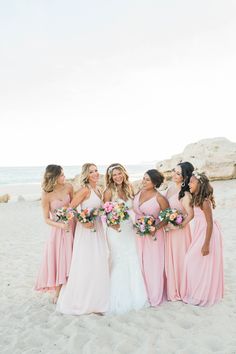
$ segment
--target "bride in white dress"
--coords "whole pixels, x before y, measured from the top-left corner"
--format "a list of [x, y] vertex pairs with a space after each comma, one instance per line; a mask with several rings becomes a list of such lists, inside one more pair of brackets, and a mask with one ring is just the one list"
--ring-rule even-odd
[[[140, 309], [148, 304], [146, 291], [137, 253], [136, 238], [136, 234], [133, 228], [133, 223], [131, 217], [127, 220], [122, 222], [121, 224], [107, 227], [107, 237], [110, 253], [110, 298], [109, 313], [114, 314], [121, 314], [131, 310], [136, 310]], [[105, 178], [106, 180], [106, 189], [104, 193], [104, 202], [111, 201], [125, 202], [130, 210], [132, 207], [133, 191], [128, 179], [128, 175], [124, 167], [119, 164], [112, 164], [107, 169]]]

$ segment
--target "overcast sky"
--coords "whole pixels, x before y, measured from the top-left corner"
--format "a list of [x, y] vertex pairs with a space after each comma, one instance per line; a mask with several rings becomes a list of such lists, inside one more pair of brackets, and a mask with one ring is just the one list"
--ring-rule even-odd
[[236, 117], [235, 93], [236, 77], [236, 1], [223, 0], [173, 1], [169, 0], [83, 1], [75, 0], [62, 1], [58, 0], [1, 1], [0, 22], [1, 44], [0, 67], [0, 115], [1, 119], [0, 154], [0, 166], [29, 165], [46, 165], [51, 162], [66, 165], [77, 165], [88, 161], [103, 164], [119, 161], [126, 164], [161, 160], [181, 152], [186, 145], [204, 138], [223, 136], [236, 142], [236, 130], [231, 127]]

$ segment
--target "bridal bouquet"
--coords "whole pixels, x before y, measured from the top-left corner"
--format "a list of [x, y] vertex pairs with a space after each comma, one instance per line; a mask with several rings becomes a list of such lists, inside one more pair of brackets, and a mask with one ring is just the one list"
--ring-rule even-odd
[[109, 226], [113, 225], [117, 225], [126, 220], [129, 219], [129, 210], [127, 206], [124, 202], [106, 202], [100, 210], [101, 212], [102, 218], [106, 223]]
[[63, 207], [54, 210], [54, 220], [57, 222], [61, 222], [67, 224], [68, 224], [70, 220], [71, 220], [75, 217], [77, 213], [76, 209], [68, 207]]
[[[78, 213], [77, 214], [76, 216], [78, 221], [82, 223], [94, 223], [95, 219], [99, 216], [99, 209], [95, 208], [86, 208], [82, 210]], [[94, 228], [91, 230], [94, 232], [96, 232], [96, 229]]]
[[[135, 222], [134, 226], [137, 230], [137, 234], [140, 236], [145, 236], [150, 235], [151, 232], [155, 231], [155, 227], [156, 221], [154, 217], [152, 216], [145, 215], [137, 219], [136, 224]], [[153, 240], [156, 240], [156, 237], [154, 237]]]
[[184, 219], [184, 217], [181, 211], [179, 211], [176, 209], [175, 209], [168, 208], [160, 212], [159, 217], [159, 218], [162, 222], [163, 220], [176, 226], [180, 226], [182, 223]]

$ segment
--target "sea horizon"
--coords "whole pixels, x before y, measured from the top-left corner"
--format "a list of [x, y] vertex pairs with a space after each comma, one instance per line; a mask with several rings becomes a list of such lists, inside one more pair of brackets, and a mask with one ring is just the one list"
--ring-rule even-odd
[[[46, 166], [0, 166], [0, 185], [12, 185], [33, 184], [37, 184], [41, 183]], [[144, 163], [137, 164], [124, 164], [130, 177], [131, 181], [138, 179], [144, 174], [146, 170], [151, 168], [155, 168], [155, 162], [150, 162]], [[64, 165], [63, 168], [67, 179], [73, 179], [75, 176], [80, 174], [82, 165]], [[110, 164], [98, 164], [98, 169], [101, 174], [105, 174], [106, 169]]]

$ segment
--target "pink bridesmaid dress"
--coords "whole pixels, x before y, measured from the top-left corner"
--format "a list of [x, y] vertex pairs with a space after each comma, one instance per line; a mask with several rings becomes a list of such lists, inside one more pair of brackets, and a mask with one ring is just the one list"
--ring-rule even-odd
[[[180, 290], [183, 271], [184, 258], [189, 247], [191, 242], [191, 236], [190, 225], [188, 224], [182, 229], [170, 230], [169, 232], [165, 232], [165, 271], [167, 283], [166, 285], [167, 289], [167, 300], [174, 301], [181, 300]], [[181, 202], [178, 198], [178, 193], [176, 193], [169, 198], [167, 197], [171, 208], [175, 208], [180, 211], [184, 214], [186, 214]]]
[[[155, 307], [159, 305], [163, 300], [164, 296], [164, 234], [163, 229], [157, 231], [156, 235], [157, 241], [153, 240], [151, 236], [147, 236], [141, 237], [137, 235], [137, 241], [140, 264], [145, 284], [149, 302], [151, 306]], [[160, 212], [160, 207], [156, 199], [156, 196], [144, 202], [140, 205], [139, 201], [140, 193], [138, 193], [134, 199], [134, 204], [135, 220], [145, 215], [151, 215], [157, 219]]]
[[[104, 313], [108, 311], [109, 305], [109, 289], [110, 285], [109, 278], [108, 248], [102, 222], [99, 216], [95, 221], [95, 228], [96, 232], [90, 229], [85, 228], [82, 224], [78, 222], [76, 227], [71, 266], [68, 281], [66, 285], [62, 287], [58, 300], [56, 310], [64, 314], [78, 315], [94, 313]], [[102, 206], [102, 202], [95, 192], [91, 189], [90, 197], [81, 204], [81, 209], [90, 208], [98, 208]]]
[[[65, 284], [67, 280], [69, 273], [72, 255], [73, 239], [73, 225], [68, 233], [63, 230], [56, 227], [51, 227], [51, 233], [46, 243], [43, 255], [43, 258], [35, 286], [35, 290], [40, 291], [45, 291], [54, 290], [57, 286]], [[56, 199], [50, 202], [50, 213], [53, 219], [53, 216], [55, 209], [60, 208], [70, 203], [70, 196], [68, 195], [62, 200]]]
[[194, 207], [194, 229], [192, 233], [192, 241], [185, 258], [182, 284], [181, 289], [181, 294], [184, 302], [195, 305], [205, 306], [212, 305], [222, 299], [224, 288], [223, 263], [222, 241], [222, 237], [219, 225], [215, 220], [213, 223], [213, 229], [210, 241], [210, 253], [206, 256], [202, 256], [201, 249], [204, 243], [207, 225], [204, 213], [200, 207]]

